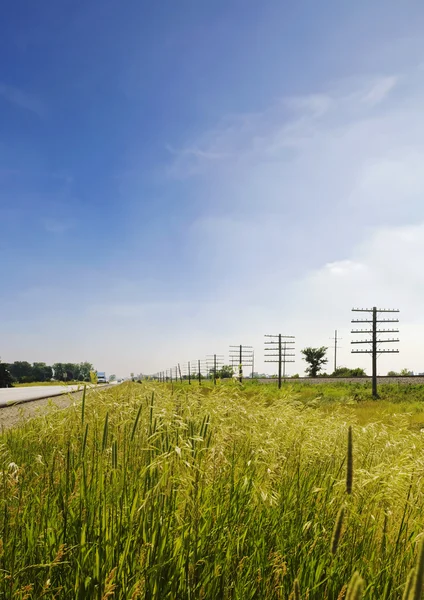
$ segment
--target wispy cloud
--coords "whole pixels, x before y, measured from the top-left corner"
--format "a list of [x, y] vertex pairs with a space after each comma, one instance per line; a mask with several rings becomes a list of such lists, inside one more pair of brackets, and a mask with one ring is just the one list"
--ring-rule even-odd
[[395, 87], [398, 82], [398, 78], [395, 76], [388, 77], [383, 77], [376, 81], [372, 88], [366, 93], [363, 100], [371, 105], [376, 105], [383, 101]]
[[0, 83], [0, 96], [10, 103], [22, 109], [30, 111], [40, 117], [44, 117], [46, 112], [44, 103], [36, 95], [11, 85], [3, 83]]
[[372, 118], [371, 109], [383, 101], [397, 85], [398, 80], [396, 76], [372, 78], [366, 81], [348, 81], [332, 87], [327, 93], [311, 94], [284, 98], [260, 112], [225, 117], [215, 128], [200, 134], [198, 138], [190, 141], [179, 150], [172, 149], [173, 158], [168, 173], [172, 176], [180, 178], [202, 175], [221, 169], [254, 163], [255, 169], [259, 163], [292, 160], [291, 150], [307, 149], [331, 130], [337, 135], [348, 127]]
[[313, 116], [318, 117], [323, 115], [333, 108], [334, 108], [335, 99], [329, 95], [321, 94], [312, 94], [303, 96], [285, 98], [283, 101], [286, 106], [291, 109], [303, 113], [308, 113]]

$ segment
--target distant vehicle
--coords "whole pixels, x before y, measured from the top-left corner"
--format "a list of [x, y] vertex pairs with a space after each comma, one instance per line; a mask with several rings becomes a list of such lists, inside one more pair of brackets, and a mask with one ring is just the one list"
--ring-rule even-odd
[[103, 383], [107, 383], [106, 373], [104, 372], [97, 372], [97, 383], [99, 384]]

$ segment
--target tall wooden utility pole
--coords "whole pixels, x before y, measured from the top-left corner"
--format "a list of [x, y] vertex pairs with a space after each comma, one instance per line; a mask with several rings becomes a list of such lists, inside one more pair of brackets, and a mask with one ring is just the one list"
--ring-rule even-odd
[[[295, 356], [295, 354], [291, 352], [294, 351], [294, 343], [295, 336], [288, 336], [280, 334], [270, 335], [269, 334], [264, 337], [273, 338], [277, 338], [269, 341], [265, 341], [265, 345], [271, 345], [265, 348], [265, 352], [274, 352], [278, 349], [278, 354], [266, 354], [266, 358], [265, 362], [269, 362], [278, 363], [278, 387], [281, 388], [282, 378], [285, 380], [286, 370], [286, 363], [292, 363], [296, 362], [290, 358]], [[275, 344], [278, 344], [278, 348], [275, 348]]]
[[236, 346], [230, 346], [230, 351], [229, 355], [231, 363], [236, 358], [238, 359], [239, 379], [241, 384], [243, 380], [243, 366], [249, 366], [253, 367], [254, 353], [252, 346], [238, 345]]
[[338, 343], [341, 338], [338, 337], [338, 332], [339, 331], [335, 330], [334, 338], [330, 338], [334, 341], [334, 347], [333, 345], [334, 351], [334, 372], [336, 371], [337, 367], [337, 353], [338, 347], [339, 349]]
[[[224, 356], [215, 354], [213, 355], [208, 355], [206, 358], [206, 362], [208, 375], [208, 377], [212, 371], [214, 385], [216, 385], [217, 373], [218, 368], [222, 368], [223, 364]], [[210, 361], [213, 360], [212, 367], [211, 366]]]
[[[196, 365], [197, 362], [197, 376], [199, 385], [201, 385], [202, 374], [202, 370], [203, 370], [207, 372], [207, 365], [206, 365], [204, 360], [202, 360], [198, 359], [198, 360], [191, 361], [191, 365]], [[192, 376], [195, 373], [191, 373]]]
[[399, 329], [378, 329], [380, 323], [398, 323], [399, 319], [378, 319], [379, 315], [385, 313], [399, 313], [399, 309], [380, 309], [374, 307], [371, 309], [352, 309], [353, 312], [372, 313], [372, 319], [352, 319], [352, 323], [356, 324], [363, 323], [370, 324], [372, 329], [362, 329], [352, 330], [351, 333], [356, 335], [365, 334], [370, 335], [370, 339], [360, 340], [355, 340], [350, 343], [355, 344], [370, 344], [372, 348], [365, 350], [352, 350], [352, 353], [372, 354], [372, 394], [375, 399], [378, 399], [377, 386], [377, 356], [386, 353], [398, 353], [400, 350], [385, 349], [379, 348], [380, 344], [387, 343], [395, 343], [399, 342], [399, 338], [393, 338], [383, 339], [379, 338], [379, 334], [386, 335], [392, 333], [399, 333]]

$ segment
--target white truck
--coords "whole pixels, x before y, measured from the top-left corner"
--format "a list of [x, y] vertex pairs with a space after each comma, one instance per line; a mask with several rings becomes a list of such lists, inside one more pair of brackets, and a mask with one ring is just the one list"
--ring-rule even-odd
[[97, 382], [98, 384], [107, 383], [106, 373], [104, 372], [97, 372]]

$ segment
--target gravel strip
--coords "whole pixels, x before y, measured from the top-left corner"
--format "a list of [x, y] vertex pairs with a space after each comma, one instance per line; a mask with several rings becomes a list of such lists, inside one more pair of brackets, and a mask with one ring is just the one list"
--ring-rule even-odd
[[[82, 399], [83, 391], [77, 391], [54, 397], [28, 401], [5, 407], [0, 407], [0, 432], [7, 429], [17, 426], [32, 418], [37, 417], [49, 411], [62, 410], [79, 401]], [[110, 387], [109, 384], [101, 388], [104, 389]], [[98, 387], [94, 389], [98, 392]], [[88, 388], [86, 393], [89, 393]]]

